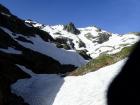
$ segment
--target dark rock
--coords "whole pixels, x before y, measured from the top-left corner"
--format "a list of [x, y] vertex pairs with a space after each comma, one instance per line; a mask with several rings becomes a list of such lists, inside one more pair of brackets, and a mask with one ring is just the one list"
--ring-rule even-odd
[[103, 30], [101, 28], [97, 28], [96, 32], [101, 32]]
[[22, 70], [15, 65], [10, 62], [9, 62], [6, 60], [1, 58], [0, 61], [0, 94], [1, 92], [0, 97], [0, 105], [25, 105], [23, 104], [17, 104], [14, 102], [23, 103], [25, 102], [20, 98], [20, 101], [19, 98], [11, 93], [11, 88], [10, 90], [11, 85], [17, 81], [18, 79], [29, 78], [30, 76], [22, 71]]
[[80, 34], [80, 31], [78, 29], [77, 30], [75, 26], [71, 21], [70, 23], [64, 26], [64, 30], [68, 31], [69, 32], [76, 35]]
[[80, 40], [79, 43], [79, 47], [86, 47], [85, 43], [84, 42]]
[[12, 14], [10, 12], [7, 8], [0, 4], [0, 12], [1, 12], [8, 14]]
[[109, 37], [112, 36], [108, 33], [104, 32], [103, 33], [99, 33], [98, 40], [96, 41], [100, 44], [101, 44], [109, 40]]
[[15, 41], [5, 32], [0, 28], [0, 48], [6, 48], [10, 47], [15, 46], [18, 48], [19, 48], [23, 47], [21, 46]]
[[1, 19], [0, 24], [0, 26], [4, 27], [8, 29], [14, 33], [17, 34], [21, 34], [27, 36], [32, 36], [39, 35], [43, 40], [48, 42], [49, 41], [54, 41], [54, 40], [48, 33], [44, 31], [34, 27], [30, 27], [26, 26], [24, 20], [22, 20], [17, 17], [13, 15], [12, 15], [9, 17], [8, 17], [4, 15], [0, 14], [0, 21]]
[[140, 61], [139, 63], [140, 59], [140, 42], [139, 42], [136, 47], [132, 54], [130, 56], [124, 67], [123, 67], [121, 71], [116, 77], [111, 84], [108, 90], [108, 96], [107, 94], [108, 102], [107, 100], [108, 104], [109, 105], [140, 105], [140, 99], [139, 101], [140, 93], [140, 86], [139, 82], [140, 78]]
[[56, 43], [56, 47], [59, 48], [64, 48], [66, 50], [70, 50], [71, 49], [69, 45], [68, 44], [64, 44]]
[[134, 34], [138, 36], [140, 36], [140, 32], [131, 32], [127, 34]]
[[74, 40], [64, 37], [58, 37], [54, 40], [57, 42], [55, 42], [57, 47], [59, 48], [63, 48], [67, 50], [71, 49], [72, 47], [74, 50], [74, 43], [72, 41]]
[[63, 35], [59, 32], [57, 32], [53, 34], [59, 35]]
[[61, 44], [66, 44], [69, 39], [65, 37], [58, 37], [54, 39], [56, 40], [55, 41]]
[[91, 55], [88, 55], [86, 50], [77, 50], [77, 51], [84, 59], [88, 60], [93, 59], [89, 56]]

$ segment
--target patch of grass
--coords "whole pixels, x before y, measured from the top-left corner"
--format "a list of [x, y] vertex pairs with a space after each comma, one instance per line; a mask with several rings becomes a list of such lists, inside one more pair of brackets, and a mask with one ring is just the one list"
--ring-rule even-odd
[[105, 66], [107, 66], [115, 63], [129, 56], [129, 55], [132, 51], [134, 47], [134, 45], [132, 46], [126, 47], [124, 48], [119, 52], [115, 54], [110, 55], [108, 54], [104, 54], [100, 56], [95, 59], [92, 60], [85, 65], [75, 70], [68, 75], [71, 75], [77, 76], [79, 75], [83, 75], [87, 73], [95, 71]]
[[125, 44], [121, 44], [119, 45], [124, 47], [129, 45], [131, 44], [127, 43]]

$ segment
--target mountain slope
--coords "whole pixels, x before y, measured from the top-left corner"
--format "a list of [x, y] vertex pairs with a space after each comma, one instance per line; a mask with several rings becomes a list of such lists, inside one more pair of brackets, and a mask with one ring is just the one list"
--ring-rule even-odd
[[[74, 23], [70, 23], [67, 25], [61, 25], [51, 26], [38, 23], [34, 21], [28, 20], [25, 21], [25, 22], [31, 25], [47, 32], [56, 40], [59, 41], [59, 47], [65, 48], [68, 49], [73, 49], [77, 51], [84, 51], [86, 55], [90, 56], [93, 59], [97, 57], [102, 54], [112, 54], [116, 53], [120, 51], [125, 47], [131, 46], [139, 40], [139, 36], [135, 33], [130, 33], [122, 35], [116, 34], [111, 33], [101, 29], [94, 26], [83, 28], [77, 28], [72, 24]], [[80, 32], [79, 34], [75, 34], [71, 32], [66, 30], [65, 27], [68, 26], [69, 26], [72, 32], [75, 28], [75, 30], [79, 30]]]
[[95, 59], [91, 60], [85, 65], [81, 67], [80, 67], [73, 71], [68, 74], [70, 75], [74, 75], [72, 76], [76, 75], [75, 76], [87, 74], [87, 73], [92, 72], [98, 70], [103, 67], [114, 64], [115, 63], [123, 59], [124, 59], [130, 55], [133, 50], [136, 46], [138, 44], [133, 45], [128, 47], [123, 48], [121, 51], [114, 54], [103, 54]]
[[[55, 43], [57, 42], [46, 32], [32, 26], [24, 22], [24, 20], [22, 20], [8, 12], [6, 12], [10, 10], [3, 11], [6, 9], [2, 9], [0, 13], [0, 35], [1, 33], [0, 40], [1, 40], [0, 45], [0, 51], [3, 55], [3, 57], [9, 61], [13, 62], [13, 64], [19, 64], [25, 66], [30, 69], [37, 73], [64, 73], [69, 71], [70, 70], [71, 71], [77, 67], [78, 67], [85, 64], [87, 62], [82, 57], [73, 50], [67, 51], [66, 50], [57, 48]], [[62, 58], [64, 57], [65, 59]]]
[[[87, 91], [88, 88], [84, 86], [86, 82], [85, 79], [89, 80], [89, 85], [93, 79], [87, 74], [89, 78], [85, 75], [86, 76], [73, 77], [68, 80], [68, 86], [67, 83], [67, 78], [70, 77], [62, 78], [62, 77], [73, 71], [77, 68], [87, 64], [91, 59], [94, 60], [101, 55], [106, 54], [115, 54], [121, 52], [122, 49], [131, 46], [137, 42], [139, 38], [138, 33], [132, 33], [125, 35], [112, 34], [112, 33], [103, 30], [96, 27], [76, 28], [73, 23], [64, 26], [62, 25], [50, 26], [41, 24], [30, 20], [23, 20], [14, 15], [6, 8], [0, 4], [0, 71], [0, 105], [27, 105], [21, 97], [12, 93], [15, 93], [24, 97], [26, 101], [34, 105], [46, 104], [51, 105], [54, 101], [54, 105], [58, 105], [59, 97], [63, 98], [66, 94], [63, 94], [63, 90], [67, 93], [68, 90], [74, 90], [75, 86], [80, 82], [79, 86], [80, 92], [84, 87]], [[73, 103], [78, 104], [77, 101], [82, 98], [79, 98], [76, 93], [77, 100], [72, 101]], [[104, 70], [98, 68], [99, 70], [97, 74]], [[87, 100], [82, 100], [82, 104], [88, 101]], [[65, 103], [65, 104], [71, 100], [66, 99]], [[73, 86], [71, 87], [65, 90], [65, 85], [66, 87]], [[117, 61], [124, 59], [123, 57]], [[94, 61], [90, 63], [94, 65]], [[96, 76], [96, 72], [92, 74]], [[57, 75], [61, 73], [61, 77]], [[11, 93], [11, 85], [13, 86]], [[73, 100], [72, 96], [69, 98]], [[35, 97], [31, 96], [35, 94]], [[101, 67], [106, 66], [105, 64]], [[87, 96], [91, 93], [89, 92]], [[58, 92], [58, 97], [56, 96]], [[47, 89], [46, 87], [50, 87]], [[100, 83], [100, 77], [99, 80]]]
[[[56, 74], [69, 72], [82, 65], [86, 63], [86, 61], [78, 54], [73, 51], [68, 51], [60, 49], [58, 49], [55, 45], [55, 40], [46, 32], [27, 24], [21, 19], [11, 13], [7, 8], [0, 4], [0, 85], [0, 105], [12, 105], [10, 104], [19, 105], [26, 105], [23, 100], [19, 97], [11, 93], [10, 88], [11, 85], [19, 79], [25, 78], [29, 78], [30, 76], [26, 73], [19, 67], [17, 65], [25, 66], [27, 68], [31, 69], [33, 72], [38, 73], [46, 73], [51, 74], [55, 73]], [[62, 54], [65, 58], [63, 62], [62, 58]]]
[[[60, 25], [52, 26], [41, 24], [37, 22], [30, 20], [25, 20], [26, 23], [45, 31], [49, 33], [57, 42], [57, 47], [60, 48], [68, 50], [74, 50], [82, 56], [87, 60], [91, 60], [87, 64], [73, 71], [70, 75], [82, 75], [87, 73], [93, 71], [100, 69], [102, 67], [118, 62], [118, 61], [123, 59], [129, 55], [135, 44], [139, 39], [139, 37], [138, 33], [130, 33], [122, 35], [116, 34], [111, 33], [96, 27], [95, 26], [83, 28], [76, 28], [74, 24], [72, 23], [70, 23], [66, 25]], [[81, 31], [78, 34], [74, 33], [74, 29], [75, 30]]]

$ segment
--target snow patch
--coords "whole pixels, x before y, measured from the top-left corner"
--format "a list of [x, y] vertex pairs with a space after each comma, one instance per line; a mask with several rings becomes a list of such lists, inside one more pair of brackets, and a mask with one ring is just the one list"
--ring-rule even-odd
[[113, 79], [120, 71], [126, 60], [122, 60], [112, 65], [99, 69], [98, 71], [92, 72], [82, 76], [71, 76], [63, 78], [59, 77], [58, 75], [44, 74], [36, 74], [36, 75], [29, 79], [23, 79], [19, 80], [14, 84], [11, 86], [12, 92], [17, 94], [18, 95], [23, 97], [25, 101], [29, 103], [31, 105], [107, 105], [106, 102], [106, 95], [108, 87], [110, 83]]
[[8, 47], [8, 49], [4, 49], [0, 48], [0, 51], [11, 54], [22, 54], [22, 51], [17, 50], [11, 47]]
[[[2, 27], [0, 27], [2, 29], [6, 32], [16, 41], [21, 45], [32, 50], [48, 56], [49, 56], [58, 61], [62, 64], [67, 64], [76, 65], [74, 66], [79, 67], [87, 63], [87, 61], [82, 57], [74, 50], [68, 50], [68, 51], [63, 49], [57, 48], [54, 44], [49, 42], [45, 42], [39, 35], [35, 35], [35, 37], [30, 36], [30, 37], [27, 38], [26, 36], [20, 34], [16, 34], [16, 36], [13, 36], [11, 31], [6, 28]], [[32, 42], [33, 43], [35, 44], [33, 44], [29, 43], [20, 41], [16, 39], [19, 36], [21, 36], [25, 38], [26, 40], [26, 38]]]
[[70, 64], [80, 67], [82, 65], [86, 64], [86, 61], [78, 54], [74, 51], [72, 50], [67, 51], [63, 49], [60, 49], [54, 46], [55, 45], [49, 42], [46, 42], [43, 40], [42, 39], [40, 36], [36, 35], [36, 37], [31, 37], [29, 38], [34, 44], [27, 43], [20, 41], [17, 42], [21, 44], [21, 45], [34, 51], [36, 51], [40, 53], [44, 54], [53, 58], [54, 59], [55, 59], [61, 63], [62, 64]]
[[22, 70], [31, 76], [37, 75], [36, 74], [32, 72], [33, 71], [29, 69], [24, 66], [17, 64], [15, 65], [17, 66]]

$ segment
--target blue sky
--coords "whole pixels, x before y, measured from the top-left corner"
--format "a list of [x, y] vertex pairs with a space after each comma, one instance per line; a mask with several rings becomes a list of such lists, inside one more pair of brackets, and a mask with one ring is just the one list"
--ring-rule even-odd
[[101, 28], [114, 33], [125, 33], [137, 31], [140, 31], [140, 0], [0, 0], [0, 2], [11, 10], [11, 12], [21, 18], [26, 19], [32, 19], [37, 21], [41, 23], [52, 25], [59, 24], [66, 24], [70, 22], [74, 22], [77, 27], [82, 27], [91, 26], [95, 25]]

